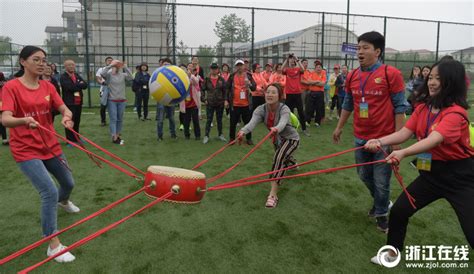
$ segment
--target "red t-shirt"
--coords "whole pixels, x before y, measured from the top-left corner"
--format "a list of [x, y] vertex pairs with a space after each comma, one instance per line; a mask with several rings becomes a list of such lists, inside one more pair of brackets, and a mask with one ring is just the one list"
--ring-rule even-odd
[[[388, 135], [395, 131], [395, 114], [391, 99], [391, 95], [404, 91], [404, 83], [402, 75], [399, 70], [391, 66], [387, 67], [387, 75], [390, 82], [388, 86], [385, 72], [385, 65], [381, 65], [377, 69], [370, 71], [362, 71], [359, 69], [352, 71], [347, 78], [351, 80], [346, 82], [346, 92], [352, 94], [354, 106], [354, 137], [365, 140], [374, 139]], [[368, 105], [368, 118], [360, 118], [360, 104], [362, 100], [362, 93], [361, 86], [365, 81], [364, 95], [365, 101]]]
[[301, 77], [302, 73], [300, 68], [299, 67], [295, 67], [293, 68], [286, 68], [283, 70], [283, 74], [286, 75], [286, 83], [284, 91], [287, 94], [301, 94]]
[[193, 108], [197, 106], [196, 101], [195, 103], [194, 97], [196, 92], [194, 87], [192, 86], [190, 86], [189, 90], [190, 92], [189, 97], [188, 95], [185, 99], [185, 107], [186, 109], [191, 108]]
[[[34, 90], [25, 87], [17, 78], [6, 83], [3, 89], [3, 94], [2, 99], [3, 103], [1, 111], [11, 111], [15, 118], [32, 117], [43, 126], [54, 132], [52, 121], [51, 109], [57, 109], [64, 104], [53, 85], [47, 81], [39, 80], [39, 88]], [[51, 150], [56, 155], [62, 154], [62, 150], [58, 142], [56, 137], [44, 131], [45, 140], [42, 139], [38, 129], [30, 129], [25, 126], [18, 126], [10, 129], [10, 147], [13, 157], [16, 162], [21, 162], [34, 159], [46, 160], [55, 156], [51, 154]]]
[[[457, 105], [452, 106], [442, 110], [440, 114], [438, 115], [431, 113], [428, 106], [424, 104], [420, 104], [404, 126], [414, 132], [419, 140], [426, 138], [425, 134], [429, 135], [432, 131], [436, 131], [443, 136], [444, 139], [442, 143], [429, 151], [432, 155], [432, 160], [443, 160], [441, 161], [458, 160], [468, 158], [474, 156], [474, 150], [470, 146], [469, 124], [464, 117], [468, 117], [467, 111], [463, 108]], [[428, 120], [428, 119], [432, 120], [431, 126], [426, 133]], [[427, 116], [430, 112], [430, 117]]]
[[[246, 74], [242, 74], [240, 77], [237, 73], [234, 76], [234, 91], [233, 89], [234, 94], [233, 101], [233, 105], [237, 107], [245, 107], [249, 105], [248, 95], [248, 91], [246, 85]], [[241, 98], [241, 92], [244, 97]]]
[[210, 79], [214, 88], [216, 88], [218, 78], [214, 78], [210, 77]]
[[224, 79], [227, 83], [228, 78], [229, 80], [230, 74], [229, 72], [222, 72], [221, 75]]

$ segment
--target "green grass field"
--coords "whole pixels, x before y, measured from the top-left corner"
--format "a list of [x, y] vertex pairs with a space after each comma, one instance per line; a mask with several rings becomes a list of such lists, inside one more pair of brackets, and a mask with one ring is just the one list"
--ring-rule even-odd
[[[418, 272], [407, 268], [402, 264], [391, 270], [371, 264], [369, 260], [385, 242], [386, 236], [375, 229], [375, 221], [365, 215], [372, 204], [368, 190], [358, 178], [354, 169], [333, 173], [286, 181], [279, 194], [280, 202], [276, 209], [266, 209], [264, 205], [270, 186], [265, 184], [207, 193], [199, 205], [186, 205], [161, 203], [96, 239], [73, 251], [77, 258], [75, 262], [69, 264], [47, 263], [34, 273], [318, 273], [331, 273]], [[126, 112], [123, 135], [126, 144], [122, 146], [112, 145], [107, 128], [99, 127], [98, 109], [85, 109], [81, 126], [81, 133], [143, 170], [150, 165], [161, 165], [189, 168], [221, 147], [223, 143], [213, 139], [206, 145], [194, 140], [185, 140], [181, 131], [178, 140], [170, 140], [165, 121], [165, 142], [156, 142], [156, 122], [138, 122], [135, 114]], [[0, 259], [38, 239], [42, 236], [39, 215], [40, 201], [39, 196], [12, 159], [8, 147], [0, 146], [2, 177], [0, 181]], [[76, 183], [71, 199], [82, 211], [74, 216], [60, 210], [58, 216], [58, 228], [64, 228], [141, 187], [136, 181], [109, 167], [99, 168], [80, 150], [64, 147], [64, 151], [71, 165]], [[468, 245], [454, 212], [446, 201], [439, 200], [412, 217], [405, 245]], [[341, 145], [334, 145], [330, 139], [336, 121], [325, 123], [321, 128], [310, 127], [311, 138], [302, 136], [301, 145], [295, 156], [301, 161], [351, 148], [353, 144], [350, 123], [346, 127]], [[142, 207], [150, 201], [145, 195], [138, 195], [114, 209], [60, 236], [64, 244], [70, 244]], [[271, 167], [273, 152], [271, 144], [267, 142], [239, 167], [218, 182], [220, 183], [268, 171]], [[237, 161], [249, 150], [250, 146], [233, 146], [199, 169], [209, 177], [216, 175]], [[13, 273], [46, 258], [46, 245], [0, 267], [0, 273]], [[353, 153], [302, 167], [298, 172], [321, 169], [355, 163]], [[413, 180], [417, 173], [405, 160], [401, 166], [401, 172], [407, 184]], [[402, 191], [396, 180], [392, 178], [391, 197], [393, 202]], [[261, 139], [267, 132], [261, 125], [254, 134], [254, 141]], [[461, 273], [474, 271], [472, 264], [469, 269], [457, 270]], [[58, 133], [64, 134], [64, 130], [57, 124]], [[470, 261], [474, 261], [474, 252], [470, 252]], [[218, 135], [214, 126], [211, 137]], [[224, 118], [226, 136], [228, 119]]]

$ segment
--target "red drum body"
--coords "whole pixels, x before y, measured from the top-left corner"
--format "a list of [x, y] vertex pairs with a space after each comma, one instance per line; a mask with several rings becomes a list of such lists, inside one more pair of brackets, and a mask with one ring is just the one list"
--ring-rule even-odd
[[149, 166], [146, 172], [144, 186], [151, 186], [144, 191], [148, 196], [152, 196], [158, 198], [171, 191], [174, 195], [165, 200], [180, 203], [199, 203], [204, 195], [206, 187], [206, 179], [203, 173], [185, 169], [163, 166]]

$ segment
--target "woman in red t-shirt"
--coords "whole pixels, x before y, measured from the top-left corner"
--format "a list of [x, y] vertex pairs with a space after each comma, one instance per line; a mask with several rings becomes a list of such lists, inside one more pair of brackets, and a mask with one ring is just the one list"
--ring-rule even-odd
[[[73, 128], [72, 113], [66, 106], [52, 84], [47, 81], [40, 79], [47, 63], [45, 51], [40, 48], [32, 46], [25, 46], [19, 56], [20, 67], [24, 72], [21, 77], [7, 82], [3, 89], [2, 103], [2, 121], [3, 125], [10, 128], [10, 145], [12, 154], [20, 169], [31, 182], [41, 196], [41, 220], [44, 237], [57, 233], [57, 209], [58, 205], [71, 214], [79, 212], [79, 208], [69, 201], [69, 197], [74, 186], [74, 181], [61, 148], [56, 138], [48, 133], [36, 128], [41, 125], [54, 132], [51, 114], [52, 109], [58, 110], [63, 116], [61, 122], [64, 127]], [[47, 252], [47, 256], [52, 256], [66, 248], [60, 243], [59, 238], [55, 237], [50, 240]], [[59, 262], [69, 262], [76, 259], [71, 253], [67, 252], [54, 259]], [[60, 186], [58, 190], [49, 173], [53, 174]]]
[[[464, 66], [458, 61], [449, 60], [436, 63], [429, 74], [428, 81], [421, 87], [420, 92], [425, 95], [426, 101], [415, 109], [413, 114], [404, 127], [398, 131], [382, 138], [369, 140], [364, 147], [372, 151], [383, 145], [398, 145], [408, 140], [415, 132], [419, 142], [404, 149], [394, 151], [386, 158], [389, 164], [398, 164], [403, 158], [413, 155], [417, 155], [417, 166], [420, 174], [409, 186], [407, 190], [415, 199], [416, 210], [411, 206], [405, 194], [400, 195], [390, 211], [387, 245], [391, 245], [399, 250], [403, 249], [409, 219], [414, 213], [442, 197], [449, 202], [455, 211], [465, 235], [470, 245], [474, 248], [474, 150], [470, 145], [468, 114], [467, 91]], [[397, 258], [395, 252], [388, 252], [384, 254], [386, 261], [393, 261]], [[376, 256], [370, 261], [380, 264]]]

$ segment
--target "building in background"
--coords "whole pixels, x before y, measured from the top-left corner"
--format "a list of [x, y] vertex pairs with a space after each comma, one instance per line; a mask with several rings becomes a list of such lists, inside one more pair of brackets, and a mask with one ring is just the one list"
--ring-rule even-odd
[[[342, 45], [346, 40], [346, 28], [333, 24], [325, 24], [323, 29], [323, 25], [319, 24], [304, 29], [285, 34], [260, 41], [254, 43], [254, 57], [256, 62], [263, 64], [269, 63], [274, 64], [284, 61], [285, 57], [292, 53], [296, 54], [300, 58], [306, 58], [310, 60], [310, 67], [312, 67], [312, 63], [314, 59], [321, 59], [320, 56], [324, 56], [323, 63], [325, 67], [330, 67], [337, 63], [339, 64], [344, 62], [345, 55], [342, 51]], [[244, 58], [250, 58], [251, 46], [250, 42], [243, 44], [234, 44], [234, 53], [237, 57]], [[357, 35], [349, 30], [348, 43], [357, 44]], [[231, 63], [228, 59], [226, 62]]]
[[[172, 39], [171, 22], [171, 10], [167, 0], [123, 0], [123, 13], [122, 12], [122, 1], [110, 0], [63, 0], [63, 27], [46, 26], [48, 39], [46, 42], [53, 60], [62, 64], [60, 54], [64, 60], [64, 55], [72, 57], [80, 63], [84, 63], [84, 57], [86, 53], [85, 28], [85, 17], [87, 16], [89, 62], [93, 70], [103, 64], [105, 57], [110, 56], [120, 59], [125, 55], [125, 62], [132, 66], [145, 62], [152, 64], [158, 64], [158, 60], [162, 57], [170, 55]], [[62, 33], [58, 32], [62, 29]]]
[[474, 73], [474, 47], [469, 47], [452, 53], [453, 58], [463, 63], [464, 63], [467, 72]]

